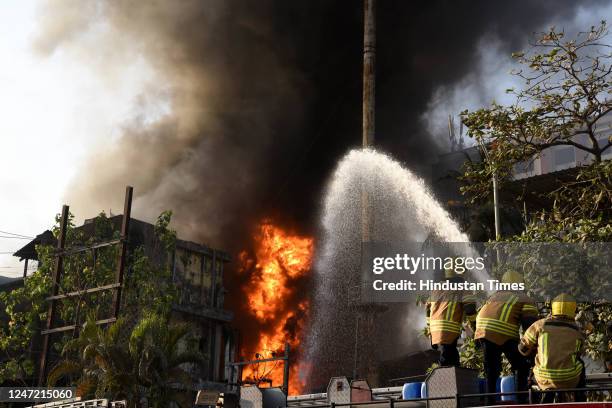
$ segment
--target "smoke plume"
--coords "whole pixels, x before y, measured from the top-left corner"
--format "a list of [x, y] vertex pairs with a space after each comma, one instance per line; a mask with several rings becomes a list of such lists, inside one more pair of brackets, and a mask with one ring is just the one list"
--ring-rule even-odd
[[[134, 103], [134, 113], [107, 142], [91, 153], [66, 193], [66, 201], [81, 219], [105, 209], [120, 211], [125, 184], [135, 186], [134, 216], [151, 220], [162, 210], [173, 209], [175, 226], [181, 237], [207, 243], [235, 254], [249, 245], [252, 229], [263, 216], [307, 234], [316, 234], [322, 189], [338, 159], [361, 142], [362, 5], [355, 0], [202, 0], [105, 1], [51, 0], [40, 9], [40, 29], [34, 47], [43, 55], [68, 52], [81, 64], [89, 65], [109, 87], [132, 63], [146, 64], [150, 77], [140, 97]], [[377, 146], [422, 173], [441, 149], [424, 114], [449, 107], [441, 96], [471, 73], [490, 42], [501, 59], [522, 46], [533, 31], [570, 20], [579, 8], [598, 8], [610, 1], [453, 1], [417, 2], [382, 0], [378, 1], [377, 98]], [[229, 273], [227, 302], [239, 312], [241, 307], [234, 276]]]

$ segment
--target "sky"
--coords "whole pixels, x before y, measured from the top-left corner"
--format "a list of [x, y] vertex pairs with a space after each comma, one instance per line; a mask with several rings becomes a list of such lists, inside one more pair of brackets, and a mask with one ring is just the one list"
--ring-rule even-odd
[[[54, 215], [60, 212], [66, 188], [94, 149], [103, 149], [114, 140], [123, 120], [132, 113], [134, 102], [150, 72], [143, 62], [136, 60], [132, 66], [126, 66], [111, 84], [100, 80], [98, 75], [82, 64], [67, 50], [61, 50], [51, 55], [42, 55], [33, 48], [40, 10], [35, 0], [3, 1], [0, 12], [0, 131], [0, 230], [30, 236], [38, 234], [54, 225]], [[4, 238], [5, 234], [0, 233], [0, 276], [21, 276], [23, 268], [10, 253], [25, 244], [27, 240]]]

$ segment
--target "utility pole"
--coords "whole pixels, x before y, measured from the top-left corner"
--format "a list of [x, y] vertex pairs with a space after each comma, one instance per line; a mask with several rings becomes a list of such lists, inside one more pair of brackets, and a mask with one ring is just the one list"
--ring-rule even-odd
[[[375, 11], [376, 0], [364, 0], [364, 26], [363, 49], [363, 79], [362, 102], [362, 147], [367, 148], [373, 146], [375, 134], [375, 74], [376, 40], [376, 18]], [[362, 188], [361, 200], [362, 220], [362, 246], [371, 240], [371, 220], [370, 201], [366, 189]]]
[[[373, 214], [367, 188], [364, 184], [361, 190], [361, 266], [362, 286], [354, 304], [355, 308], [355, 328], [353, 372], [353, 378], [367, 378], [371, 384], [377, 384], [376, 362], [374, 357], [377, 315], [386, 309], [382, 306], [365, 299], [366, 284], [371, 276], [366, 266], [369, 261], [370, 244], [372, 240], [372, 234]], [[376, 0], [364, 0], [363, 79], [362, 108], [362, 148], [368, 148], [374, 146], [375, 132], [375, 67], [376, 45]]]
[[497, 176], [494, 170], [492, 175], [493, 193], [493, 197], [494, 215], [495, 237], [496, 242], [501, 239], [501, 230], [500, 219], [499, 208], [498, 193]]
[[[487, 164], [491, 170], [492, 176], [493, 199], [494, 217], [495, 241], [500, 240], [501, 236], [501, 221], [499, 211], [498, 187], [497, 180], [497, 175], [494, 166], [488, 153], [487, 146], [484, 142], [480, 141], [479, 144], [487, 162]], [[499, 260], [499, 254], [498, 257]]]
[[363, 63], [363, 71], [362, 120], [362, 143], [364, 148], [372, 146], [374, 142], [375, 132], [375, 73], [376, 51], [376, 23], [375, 6], [376, 0], [364, 0], [364, 28]]

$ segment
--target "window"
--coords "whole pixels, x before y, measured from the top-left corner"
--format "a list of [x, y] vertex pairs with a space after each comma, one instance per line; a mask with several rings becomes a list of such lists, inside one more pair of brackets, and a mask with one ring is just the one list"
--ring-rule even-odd
[[[599, 148], [602, 149], [606, 146], [609, 142], [608, 136], [602, 136], [597, 139], [598, 141]], [[605, 157], [612, 155], [612, 146], [603, 152], [603, 156], [607, 156]]]
[[575, 150], [573, 146], [567, 146], [569, 147], [564, 147], [557, 150], [554, 157], [556, 167], [571, 165], [575, 164]]
[[518, 174], [527, 173], [532, 173], [534, 170], [534, 160], [530, 160], [528, 161], [520, 162], [514, 165], [514, 172]]

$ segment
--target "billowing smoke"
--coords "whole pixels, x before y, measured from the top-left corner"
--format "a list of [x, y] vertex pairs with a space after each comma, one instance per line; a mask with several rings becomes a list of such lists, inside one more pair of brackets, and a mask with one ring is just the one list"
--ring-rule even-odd
[[[142, 113], [124, 122], [120, 137], [92, 154], [67, 194], [67, 199], [79, 214], [90, 214], [103, 208], [121, 209], [122, 192], [126, 184], [134, 185], [136, 194], [135, 214], [150, 219], [165, 208], [174, 210], [183, 235], [218, 242], [249, 218], [247, 214], [256, 211], [265, 195], [263, 181], [273, 177], [275, 166], [269, 153], [275, 145], [287, 145], [302, 120], [307, 86], [297, 71], [282, 57], [294, 51], [281, 36], [277, 37], [267, 23], [274, 20], [270, 7], [249, 6], [218, 1], [155, 2], [91, 2], [86, 10], [78, 6], [80, 2], [66, 1], [58, 7], [57, 1], [50, 3], [43, 20], [43, 31], [37, 44], [40, 50], [50, 52], [62, 47], [78, 47], [85, 64], [91, 61], [102, 74], [115, 72], [121, 64], [128, 65], [132, 59], [144, 58], [155, 72], [140, 100]], [[157, 114], [151, 114], [151, 105], [158, 107]]]
[[[39, 33], [35, 46], [44, 55], [61, 52], [72, 53], [80, 63], [91, 66], [110, 87], [133, 64], [142, 64], [145, 86], [134, 107], [134, 112], [105, 144], [93, 151], [66, 193], [66, 200], [79, 217], [90, 216], [106, 208], [119, 212], [126, 183], [135, 186], [135, 217], [150, 219], [166, 208], [174, 210], [176, 227], [183, 238], [206, 242], [234, 253], [248, 246], [252, 230], [261, 217], [270, 217], [305, 234], [316, 234], [322, 189], [341, 155], [360, 143], [361, 93], [362, 11], [360, 1], [298, 0], [200, 0], [106, 1], [54, 0], [42, 7]], [[493, 41], [496, 54], [506, 55], [523, 45], [531, 32], [572, 19], [577, 9], [609, 5], [610, 1], [545, 1], [469, 2], [446, 1], [422, 2], [379, 0], [378, 5], [377, 94], [377, 145], [414, 169], [423, 173], [440, 148], [432, 136], [431, 121], [423, 120], [424, 113], [441, 109], [445, 118], [450, 105], [440, 95], [462, 81], [478, 64], [484, 48]], [[238, 309], [240, 301], [229, 274], [227, 301]], [[440, 105], [430, 102], [436, 94]]]

